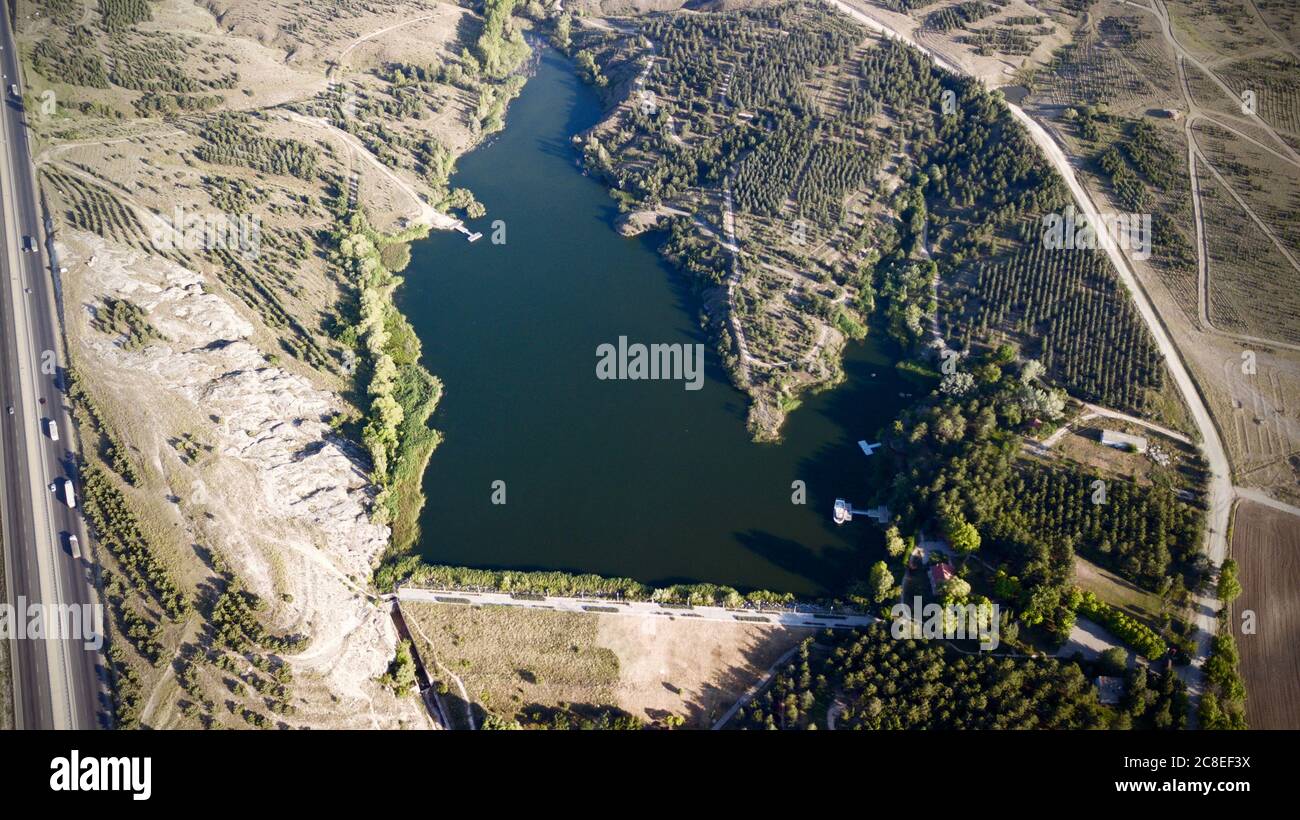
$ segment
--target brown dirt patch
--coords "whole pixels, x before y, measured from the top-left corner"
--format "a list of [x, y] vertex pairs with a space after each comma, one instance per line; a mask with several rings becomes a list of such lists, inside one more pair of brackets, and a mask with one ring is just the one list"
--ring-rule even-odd
[[[1236, 514], [1231, 554], [1239, 562], [1244, 592], [1234, 606], [1233, 621], [1241, 656], [1241, 670], [1247, 686], [1247, 720], [1252, 729], [1300, 729], [1300, 521], [1294, 516], [1253, 503], [1243, 501]], [[1255, 635], [1241, 634], [1241, 615], [1248, 610], [1253, 611], [1257, 619]]]

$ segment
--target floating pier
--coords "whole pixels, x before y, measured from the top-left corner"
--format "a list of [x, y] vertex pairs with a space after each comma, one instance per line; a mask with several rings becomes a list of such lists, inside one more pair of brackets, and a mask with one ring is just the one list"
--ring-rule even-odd
[[833, 519], [837, 525], [842, 525], [851, 521], [853, 517], [859, 515], [871, 518], [882, 525], [887, 525], [892, 516], [887, 506], [882, 505], [870, 510], [856, 508], [848, 501], [844, 499], [836, 499], [834, 504]]
[[480, 232], [472, 232], [464, 226], [464, 224], [458, 221], [454, 227], [455, 230], [465, 235], [468, 242], [474, 242], [482, 238], [483, 234]]

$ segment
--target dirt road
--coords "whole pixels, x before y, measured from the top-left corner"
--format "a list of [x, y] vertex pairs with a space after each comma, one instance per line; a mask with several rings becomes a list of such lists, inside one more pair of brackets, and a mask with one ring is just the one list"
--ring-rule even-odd
[[[1176, 346], [1140, 283], [1130, 262], [1116, 243], [1106, 243], [1105, 250], [1155, 342], [1202, 438], [1202, 449], [1208, 464], [1210, 475], [1207, 497], [1207, 554], [1216, 568], [1224, 560], [1227, 550], [1227, 534], [1234, 494], [1228, 457], [1210, 413]], [[1101, 224], [1097, 208], [1090, 195], [1079, 182], [1072, 165], [1061, 148], [1042, 126], [1017, 106], [1008, 102], [1007, 106], [1013, 117], [1020, 122], [1067, 184], [1077, 204], [1092, 224]], [[1184, 677], [1194, 698], [1201, 692], [1201, 671], [1217, 624], [1215, 616], [1219, 601], [1208, 595], [1199, 595], [1196, 604], [1197, 656]], [[912, 45], [926, 53], [942, 67], [955, 73], [966, 73], [930, 50], [916, 43], [908, 33], [895, 30], [855, 6], [841, 0], [826, 0], [832, 5], [872, 29]]]

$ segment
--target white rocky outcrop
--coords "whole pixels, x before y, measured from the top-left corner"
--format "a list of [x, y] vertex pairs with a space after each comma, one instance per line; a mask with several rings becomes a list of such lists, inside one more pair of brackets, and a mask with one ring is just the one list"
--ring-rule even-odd
[[[124, 436], [152, 471], [144, 483], [152, 491], [161, 480], [160, 495], [174, 496], [178, 514], [192, 538], [220, 554], [267, 605], [267, 626], [275, 632], [308, 634], [310, 642], [302, 653], [288, 658], [298, 678], [316, 687], [316, 700], [301, 711], [309, 719], [319, 709], [327, 725], [373, 726], [423, 722], [418, 699], [394, 700], [375, 683], [393, 657], [398, 636], [386, 610], [368, 603], [364, 594], [372, 566], [388, 544], [389, 528], [371, 523], [367, 511], [375, 496], [358, 448], [334, 434], [327, 421], [343, 407], [339, 399], [304, 376], [271, 364], [254, 342], [255, 328], [226, 297], [210, 291], [200, 273], [87, 234], [75, 233], [62, 243], [61, 253], [74, 277], [77, 302], [66, 306], [67, 320], [80, 340], [78, 365], [100, 396], [107, 392], [116, 407], [130, 406], [131, 423]], [[141, 308], [164, 339], [130, 352], [107, 334], [92, 329], [91, 319], [105, 297], [127, 298]], [[204, 448], [191, 464], [172, 442], [187, 433]]]

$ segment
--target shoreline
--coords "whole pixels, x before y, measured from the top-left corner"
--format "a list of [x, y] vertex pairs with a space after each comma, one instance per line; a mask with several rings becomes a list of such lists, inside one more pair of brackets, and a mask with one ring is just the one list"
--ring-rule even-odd
[[[454, 551], [424, 550], [418, 540], [406, 542], [399, 539], [384, 557], [374, 574], [375, 583], [382, 590], [390, 590], [397, 581], [404, 580], [414, 573], [458, 573], [496, 570], [477, 570], [472, 567], [506, 568], [511, 566], [560, 567], [580, 567], [593, 565], [576, 560], [539, 561], [535, 559], [527, 560], [510, 560], [503, 558], [499, 561], [459, 554]], [[809, 550], [801, 570], [778, 567], [774, 570], [770, 567], [739, 573], [718, 572], [716, 566], [711, 569], [707, 566], [694, 570], [678, 561], [678, 571], [660, 572], [653, 568], [646, 572], [636, 574], [637, 578], [646, 579], [661, 578], [666, 579], [689, 578], [693, 583], [681, 585], [701, 590], [719, 587], [730, 591], [731, 587], [720, 587], [724, 578], [749, 577], [749, 583], [741, 585], [741, 589], [755, 589], [764, 595], [775, 596], [794, 595], [798, 593], [785, 591], [803, 588], [803, 581], [792, 579], [787, 583], [781, 580], [787, 572], [802, 575], [806, 572], [813, 572], [819, 580], [810, 580], [809, 588], [804, 590], [808, 600], [834, 600], [835, 596], [843, 597], [843, 590], [837, 590], [832, 576], [828, 583], [827, 573], [823, 572], [819, 575], [815, 572], [821, 565], [817, 563], [818, 549]], [[821, 544], [816, 539], [823, 521], [818, 511], [809, 510], [806, 514], [816, 519], [799, 519], [800, 523], [786, 527], [785, 532], [794, 534], [790, 536], [808, 544]], [[755, 440], [752, 429], [747, 433], [743, 415], [737, 422], [733, 420], [747, 448], [759, 451], [767, 450], [762, 444], [786, 440], [786, 433], [791, 432], [797, 446], [802, 439], [800, 432], [782, 429], [782, 436]], [[655, 249], [649, 249], [663, 267], [663, 276], [675, 280], [674, 289], [691, 289], [693, 280], [667, 257]], [[719, 372], [719, 385], [733, 389], [737, 389], [729, 355], [734, 355], [727, 347], [727, 339], [724, 332], [715, 336], [717, 346], [722, 348], [719, 352], [725, 373]], [[599, 92], [587, 83], [571, 58], [567, 57], [560, 49], [554, 49], [556, 59], [562, 58], [563, 73], [575, 80], [576, 88]], [[804, 400], [829, 393], [836, 386], [843, 387], [848, 375], [840, 368], [834, 380], [802, 395]], [[871, 365], [862, 365], [869, 371], [879, 371], [885, 378], [885, 383], [891, 384], [890, 375], [895, 372], [897, 361], [892, 355], [886, 364], [873, 361]], [[574, 133], [579, 135], [589, 132], [590, 128], [583, 128], [581, 123], [572, 123], [564, 133], [564, 143], [572, 145]], [[579, 162], [571, 164], [566, 160], [567, 173], [576, 172], [580, 175], [591, 177], [592, 173]], [[705, 318], [706, 327], [721, 321], [715, 311], [711, 314], [692, 315], [692, 319]], [[603, 102], [595, 112], [597, 122], [602, 121], [609, 115], [608, 103]], [[858, 537], [848, 533], [836, 533], [835, 540], [845, 539], [845, 546], [859, 541]], [[836, 475], [844, 476], [843, 459], [836, 459], [831, 471]], [[602, 198], [608, 195], [609, 187], [605, 180], [592, 180], [596, 182]], [[609, 224], [602, 224], [601, 231], [609, 231], [617, 235], [617, 220], [613, 219]], [[827, 443], [819, 430], [812, 445], [820, 449]], [[535, 56], [530, 63], [534, 63], [544, 55], [547, 45], [543, 45], [533, 52]], [[425, 519], [425, 530], [432, 533], [437, 531], [438, 523]], [[477, 143], [476, 148], [483, 148], [495, 144], [495, 138]], [[595, 577], [574, 573], [554, 573], [569, 578]], [[744, 389], [738, 389], [736, 399], [752, 399]], [[729, 542], [719, 546], [724, 549], [744, 549]], [[602, 583], [593, 586], [597, 588], [604, 586], [604, 581], [620, 581], [625, 579], [601, 579]], [[837, 430], [844, 431], [849, 429], [841, 425], [842, 419], [837, 424]], [[887, 424], [892, 416], [879, 420], [880, 425]], [[438, 343], [426, 340], [426, 344], [432, 344], [431, 350], [438, 347]], [[874, 435], [874, 429], [863, 431], [863, 435]], [[456, 378], [463, 381], [467, 375], [461, 372]], [[471, 188], [475, 187], [472, 181], [461, 181]], [[911, 387], [899, 386], [897, 390], [910, 391]], [[869, 541], [877, 536], [860, 534]], [[829, 509], [831, 499], [827, 497], [825, 506]], [[426, 552], [437, 552], [436, 557], [428, 556]], [[581, 153], [575, 151], [576, 159], [581, 160]], [[437, 363], [432, 361], [429, 366], [436, 369]], [[868, 356], [874, 360], [877, 356], [869, 352]], [[413, 306], [407, 305], [407, 311], [411, 310]], [[547, 137], [551, 140], [552, 136], [548, 131]], [[775, 576], [777, 583], [771, 583]], [[851, 452], [858, 453], [855, 447]], [[449, 384], [454, 390], [455, 384]], [[769, 590], [781, 590], [776, 593]], [[856, 427], [851, 432], [857, 433]], [[895, 392], [891, 387], [891, 395]], [[615, 575], [623, 574], [616, 571]]]

